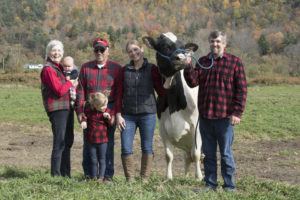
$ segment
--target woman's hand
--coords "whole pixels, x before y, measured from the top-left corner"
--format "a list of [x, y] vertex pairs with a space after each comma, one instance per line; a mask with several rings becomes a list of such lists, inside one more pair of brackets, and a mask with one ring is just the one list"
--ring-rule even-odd
[[121, 113], [117, 113], [116, 116], [116, 125], [119, 130], [122, 131], [126, 128], [126, 124], [124, 119], [121, 115]]
[[68, 80], [71, 81], [72, 84], [74, 88], [77, 88], [78, 84], [78, 78], [77, 78], [73, 80]]

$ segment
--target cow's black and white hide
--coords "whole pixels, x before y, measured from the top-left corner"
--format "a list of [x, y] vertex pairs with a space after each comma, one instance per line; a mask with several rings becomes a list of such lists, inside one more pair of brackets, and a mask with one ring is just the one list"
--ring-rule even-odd
[[[199, 113], [198, 115], [197, 99], [198, 87], [191, 88], [187, 85], [183, 76], [183, 69], [190, 66], [185, 53], [179, 51], [174, 53], [176, 50], [181, 49], [192, 51], [196, 51], [198, 48], [197, 44], [189, 43], [185, 45], [177, 39], [177, 37], [172, 33], [163, 33], [156, 40], [151, 37], [143, 37], [143, 41], [148, 47], [152, 48], [158, 52], [156, 56], [157, 63], [160, 73], [165, 80], [164, 87], [169, 89], [166, 97], [162, 98], [158, 97], [157, 106], [159, 122], [159, 127], [160, 135], [164, 144], [167, 164], [167, 170], [166, 175], [168, 179], [172, 179], [173, 175], [172, 174], [173, 146], [180, 148], [184, 151], [184, 160], [185, 174], [187, 174], [191, 162], [195, 162], [195, 177], [202, 180], [202, 174], [200, 168], [201, 145], [202, 144], [197, 124]], [[196, 141], [195, 140], [195, 134], [197, 134]]]

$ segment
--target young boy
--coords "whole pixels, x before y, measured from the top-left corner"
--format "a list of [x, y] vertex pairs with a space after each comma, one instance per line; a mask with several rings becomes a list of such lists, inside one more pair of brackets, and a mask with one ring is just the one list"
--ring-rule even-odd
[[[73, 80], [78, 78], [78, 69], [74, 64], [74, 59], [70, 56], [68, 56], [63, 59], [63, 64], [64, 73], [66, 77], [66, 80]], [[72, 87], [70, 89], [70, 103], [73, 108], [76, 100], [76, 88]]]
[[105, 171], [106, 167], [106, 152], [108, 140], [107, 133], [107, 129], [114, 124], [114, 117], [111, 110], [107, 108], [108, 100], [107, 96], [100, 92], [90, 93], [88, 100], [88, 103], [85, 108], [84, 113], [85, 113], [86, 119], [83, 118], [81, 122], [81, 127], [87, 131], [86, 137], [88, 153], [90, 157], [91, 163], [90, 178], [97, 180], [101, 182], [103, 181]]

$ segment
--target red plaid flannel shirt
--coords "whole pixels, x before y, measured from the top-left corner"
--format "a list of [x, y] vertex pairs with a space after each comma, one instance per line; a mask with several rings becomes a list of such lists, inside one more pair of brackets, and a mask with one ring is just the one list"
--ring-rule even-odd
[[83, 113], [84, 109], [84, 104], [87, 100], [89, 94], [95, 92], [99, 91], [103, 92], [108, 90], [110, 93], [108, 97], [110, 103], [114, 102], [115, 98], [115, 92], [116, 86], [118, 79], [119, 74], [121, 70], [121, 66], [116, 62], [108, 61], [106, 63], [100, 70], [98, 67], [96, 61], [92, 61], [86, 63], [82, 65], [79, 76], [79, 84], [77, 88], [76, 108], [77, 115]]
[[[95, 143], [99, 144], [100, 143], [104, 143], [108, 142], [107, 131], [107, 130], [109, 127], [109, 120], [103, 117], [103, 112], [98, 111], [95, 109], [91, 109], [90, 105], [88, 103], [87, 106], [85, 108], [84, 112], [87, 118], [88, 119], [84, 119], [81, 121], [87, 121], [87, 138], [86, 138], [89, 143]], [[108, 109], [104, 112], [108, 112], [111, 116], [112, 114], [111, 110], [107, 108]]]
[[[247, 91], [246, 77], [242, 61], [237, 57], [225, 51], [224, 52], [223, 56], [214, 60], [214, 64], [212, 68], [207, 70], [203, 69], [196, 65], [195, 69], [191, 67], [184, 70], [184, 76], [189, 86], [192, 87], [199, 85], [198, 102], [198, 106], [200, 117], [206, 119], [216, 119], [225, 118], [233, 115], [241, 118], [246, 103]], [[199, 61], [202, 66], [209, 66], [211, 63], [211, 54], [200, 58]]]

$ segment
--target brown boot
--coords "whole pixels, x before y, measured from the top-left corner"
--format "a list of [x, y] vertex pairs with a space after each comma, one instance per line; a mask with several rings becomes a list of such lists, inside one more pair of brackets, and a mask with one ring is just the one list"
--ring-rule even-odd
[[143, 181], [147, 181], [149, 179], [152, 167], [153, 154], [144, 154], [143, 152], [141, 160], [141, 170], [140, 174]]
[[127, 183], [128, 182], [132, 181], [135, 175], [134, 172], [135, 174], [135, 167], [134, 160], [132, 155], [128, 155], [130, 156], [121, 156], [122, 160], [123, 170], [124, 168], [124, 174], [126, 178]]

